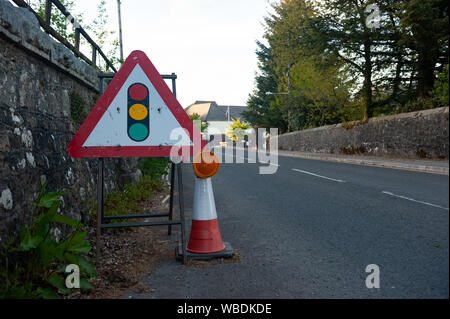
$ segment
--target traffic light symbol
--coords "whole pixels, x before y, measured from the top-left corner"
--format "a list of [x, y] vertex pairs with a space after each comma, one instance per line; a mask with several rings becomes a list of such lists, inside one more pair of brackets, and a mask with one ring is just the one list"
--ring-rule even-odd
[[128, 135], [133, 141], [140, 142], [145, 140], [149, 135], [149, 93], [148, 88], [144, 85], [140, 83], [134, 83], [129, 87], [128, 92], [128, 118], [127, 122], [128, 128]]

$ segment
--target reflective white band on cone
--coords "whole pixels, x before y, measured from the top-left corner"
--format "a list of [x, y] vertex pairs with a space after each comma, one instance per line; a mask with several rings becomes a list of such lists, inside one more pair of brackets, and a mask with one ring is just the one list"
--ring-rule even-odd
[[192, 220], [208, 220], [217, 219], [217, 215], [214, 197], [211, 180], [211, 178], [205, 178], [207, 179], [200, 178], [196, 178], [195, 181], [194, 200], [193, 213]]

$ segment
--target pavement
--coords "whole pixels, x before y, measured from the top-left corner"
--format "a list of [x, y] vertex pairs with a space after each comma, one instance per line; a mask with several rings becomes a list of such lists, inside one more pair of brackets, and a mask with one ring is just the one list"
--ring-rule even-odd
[[[449, 179], [447, 175], [383, 167], [350, 164], [336, 161], [304, 158], [285, 153], [278, 157], [277, 163], [248, 163], [248, 154], [234, 154], [233, 159], [241, 157], [246, 163], [223, 163], [219, 172], [212, 179], [220, 229], [223, 239], [231, 244], [241, 258], [232, 262], [213, 261], [201, 267], [183, 265], [175, 260], [175, 254], [161, 257], [161, 261], [142, 282], [151, 292], [128, 291], [122, 298], [178, 298], [182, 299], [229, 298], [285, 298], [289, 299], [332, 298], [449, 298]], [[185, 163], [183, 171], [186, 220], [191, 220], [194, 175], [190, 165]], [[380, 276], [380, 288], [367, 289], [366, 280], [371, 273], [366, 271], [366, 267], [373, 264], [378, 265]], [[259, 174], [262, 166], [275, 168], [275, 174]], [[448, 163], [440, 162], [429, 166], [448, 168]], [[173, 234], [169, 241], [175, 246], [178, 238]], [[186, 229], [189, 235], [190, 225], [188, 221]]]
[[437, 159], [412, 159], [406, 158], [384, 157], [377, 156], [357, 155], [332, 154], [322, 153], [313, 153], [289, 151], [279, 150], [279, 156], [284, 156], [320, 160], [362, 165], [382, 167], [411, 170], [444, 174], [449, 174], [449, 163], [448, 159], [439, 160]]

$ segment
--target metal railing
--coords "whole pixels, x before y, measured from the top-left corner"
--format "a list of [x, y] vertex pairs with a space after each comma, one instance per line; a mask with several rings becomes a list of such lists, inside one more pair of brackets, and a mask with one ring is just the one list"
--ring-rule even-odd
[[[92, 39], [82, 27], [77, 23], [75, 19], [59, 0], [46, 0], [45, 5], [45, 16], [42, 17], [36, 12], [23, 0], [11, 0], [18, 6], [30, 10], [37, 18], [41, 27], [42, 27], [44, 31], [53, 37], [72, 51], [75, 55], [83, 60], [90, 65], [98, 69], [97, 62], [97, 53], [102, 57], [106, 64], [106, 67], [111, 69], [112, 71], [117, 72], [117, 70], [101, 49]], [[75, 31], [75, 39], [74, 44], [71, 43], [54, 29], [51, 25], [51, 13], [53, 5], [74, 25]], [[91, 46], [92, 50], [92, 58], [90, 59], [83, 54], [80, 50], [80, 38], [81, 34]]]

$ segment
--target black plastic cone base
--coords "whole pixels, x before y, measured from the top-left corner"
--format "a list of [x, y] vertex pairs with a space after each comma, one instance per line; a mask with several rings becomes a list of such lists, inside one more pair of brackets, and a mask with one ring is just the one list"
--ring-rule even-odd
[[[228, 242], [223, 242], [225, 246], [225, 249], [221, 251], [213, 253], [197, 254], [199, 253], [192, 253], [188, 251], [187, 252], [186, 256], [188, 260], [211, 260], [217, 258], [229, 258], [233, 256], [234, 255], [234, 251], [231, 246]], [[176, 259], [180, 261], [183, 259], [183, 251], [180, 243], [176, 249]]]

